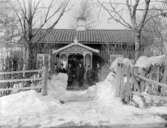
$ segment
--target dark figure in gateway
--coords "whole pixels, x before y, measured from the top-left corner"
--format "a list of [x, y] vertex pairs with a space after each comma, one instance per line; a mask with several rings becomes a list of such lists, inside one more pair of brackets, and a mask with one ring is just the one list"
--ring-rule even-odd
[[68, 76], [68, 84], [67, 89], [71, 89], [75, 86], [77, 86], [81, 88], [83, 87], [84, 81], [84, 77], [85, 69], [83, 63], [83, 61], [82, 60], [76, 61], [78, 60], [72, 60], [74, 61], [70, 61], [72, 62], [68, 64], [67, 72]]
[[82, 62], [79, 62], [78, 66], [77, 67], [77, 79], [80, 87], [82, 88], [83, 86], [84, 80], [84, 76], [85, 70], [84, 66]]

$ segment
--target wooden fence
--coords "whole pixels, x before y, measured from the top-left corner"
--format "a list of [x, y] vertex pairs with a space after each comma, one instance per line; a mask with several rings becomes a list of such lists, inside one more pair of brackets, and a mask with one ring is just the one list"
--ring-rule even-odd
[[[4, 77], [0, 77], [5, 79], [0, 79], [0, 96], [3, 96], [18, 92], [18, 91], [22, 91], [34, 89], [37, 90], [42, 91], [42, 95], [46, 95], [47, 93], [47, 83], [48, 71], [47, 67], [44, 66], [42, 69], [38, 70], [28, 70], [20, 71], [4, 72], [0, 72], [0, 76], [2, 76]], [[4, 76], [10, 76], [10, 80], [8, 77], [6, 80]], [[14, 78], [14, 76], [16, 76], [18, 75], [20, 77]]]
[[158, 65], [155, 65], [150, 68], [149, 71], [145, 71], [144, 69], [126, 65], [122, 63], [118, 63], [117, 76], [118, 81], [116, 91], [116, 96], [120, 97], [127, 102], [131, 100], [133, 94], [142, 95], [143, 93], [144, 92], [152, 96], [167, 96], [167, 69], [163, 67], [163, 68]]

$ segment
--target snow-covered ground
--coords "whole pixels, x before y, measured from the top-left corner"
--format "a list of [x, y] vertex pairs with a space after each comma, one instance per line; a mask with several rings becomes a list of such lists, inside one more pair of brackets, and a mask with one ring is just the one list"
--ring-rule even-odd
[[[67, 74], [58, 74], [58, 76], [53, 76], [52, 80], [48, 81], [48, 96], [43, 97], [38, 93], [34, 91], [30, 91], [22, 92], [3, 97], [0, 98], [0, 125], [24, 126], [28, 126], [41, 125], [42, 127], [57, 126], [69, 122], [73, 122], [77, 125], [85, 125], [83, 124], [97, 125], [101, 124], [102, 125], [128, 124], [139, 124], [158, 123], [162, 123], [166, 121], [157, 115], [160, 114], [167, 114], [167, 106], [155, 107], [144, 109], [146, 108], [136, 108], [132, 106], [127, 105], [123, 105], [120, 100], [120, 99], [115, 97], [115, 90], [114, 83], [116, 82], [114, 78], [114, 74], [111, 72], [105, 80], [96, 84], [96, 85], [91, 87], [87, 90], [83, 91], [66, 91], [67, 81]], [[60, 100], [65, 102], [63, 105], [59, 102]]]

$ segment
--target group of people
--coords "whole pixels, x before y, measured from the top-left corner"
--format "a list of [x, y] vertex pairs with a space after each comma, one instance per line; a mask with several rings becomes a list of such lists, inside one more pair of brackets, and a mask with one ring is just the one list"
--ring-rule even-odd
[[74, 86], [76, 86], [80, 88], [84, 88], [84, 86], [85, 84], [89, 86], [94, 85], [92, 84], [95, 84], [93, 83], [98, 81], [98, 71], [95, 67], [95, 69], [92, 69], [90, 65], [85, 66], [83, 62], [83, 59], [79, 59], [73, 58], [69, 59], [67, 66], [66, 63], [56, 63], [55, 66], [55, 72], [60, 73], [60, 72], [63, 73], [67, 73], [68, 76], [67, 89], [73, 89]]
[[[55, 63], [55, 68], [54, 69], [56, 73], [60, 73], [61, 72], [62, 73], [66, 73], [67, 71], [66, 63], [63, 61], [60, 63]], [[63, 62], [64, 62], [64, 63], [63, 64]]]
[[68, 76], [68, 84], [67, 88], [70, 89], [71, 89], [74, 84], [77, 84], [81, 87], [83, 87], [84, 81], [85, 68], [82, 61], [77, 61], [79, 62], [73, 61], [72, 62], [68, 64], [67, 72]]

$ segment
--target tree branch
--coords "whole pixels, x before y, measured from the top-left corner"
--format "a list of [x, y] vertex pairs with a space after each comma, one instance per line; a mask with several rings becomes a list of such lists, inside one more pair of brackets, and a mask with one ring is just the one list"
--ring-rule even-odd
[[136, 17], [136, 14], [137, 8], [139, 4], [139, 1], [141, 0], [136, 0], [132, 10], [132, 17]]
[[[103, 3], [100, 2], [99, 0], [97, 0], [99, 4], [101, 5], [106, 12], [108, 12], [109, 15], [110, 15], [111, 19], [115, 20], [117, 22], [120, 23], [122, 25], [128, 28], [130, 28], [131, 29], [132, 28], [131, 25], [126, 22], [121, 15], [117, 15], [117, 14], [119, 14], [117, 11], [115, 12], [114, 10], [113, 13], [115, 13], [119, 18], [116, 18], [116, 16], [115, 16], [110, 11]], [[119, 18], [121, 18], [119, 19]], [[114, 9], [115, 10], [115, 9]], [[123, 19], [123, 20], [122, 19]]]
[[142, 19], [139, 25], [139, 31], [141, 31], [144, 26], [144, 22], [145, 22], [148, 12], [149, 8], [150, 0], [145, 0], [145, 10], [143, 14]]
[[[57, 19], [51, 26], [46, 29], [45, 33], [41, 35], [37, 41], [38, 42], [42, 39], [49, 33], [50, 33], [50, 32], [55, 26], [57, 24], [64, 14], [68, 5], [70, 1], [71, 0], [69, 0], [65, 3], [64, 4], [62, 10], [59, 15]], [[39, 29], [38, 30], [35, 34], [37, 35], [41, 30], [43, 28]], [[56, 12], [58, 11], [54, 11]], [[58, 10], [59, 10], [59, 9], [58, 8]], [[56, 14], [57, 13], [55, 13], [55, 14]], [[41, 27], [42, 27], [42, 26], [41, 25]]]

